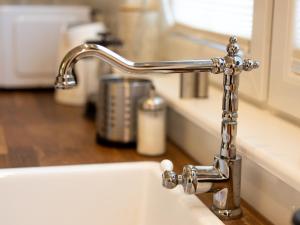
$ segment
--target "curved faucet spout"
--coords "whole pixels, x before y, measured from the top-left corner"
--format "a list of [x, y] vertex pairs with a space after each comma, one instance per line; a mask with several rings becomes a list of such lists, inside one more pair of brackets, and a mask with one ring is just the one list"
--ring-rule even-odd
[[67, 88], [72, 87], [76, 85], [76, 79], [75, 75], [72, 71], [74, 64], [78, 61], [83, 58], [90, 57], [96, 57], [108, 63], [112, 66], [116, 67], [123, 71], [131, 73], [139, 74], [154, 73], [182, 73], [196, 71], [207, 71], [211, 72], [214, 67], [213, 60], [187, 60], [173, 61], [151, 62], [144, 62], [140, 63], [131, 61], [126, 59], [112, 51], [102, 46], [94, 44], [83, 44], [73, 49], [67, 53], [60, 65], [59, 72], [56, 81], [55, 86], [59, 88]]

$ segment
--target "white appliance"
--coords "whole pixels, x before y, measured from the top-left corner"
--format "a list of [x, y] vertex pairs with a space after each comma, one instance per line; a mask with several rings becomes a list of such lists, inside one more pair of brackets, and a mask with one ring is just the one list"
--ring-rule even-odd
[[14, 88], [47, 87], [52, 87], [57, 72], [57, 59], [58, 55], [61, 30], [73, 24], [85, 23], [90, 21], [90, 8], [86, 6], [63, 6], [41, 5], [4, 5], [0, 7], [0, 47], [1, 51], [0, 58], [0, 88]]

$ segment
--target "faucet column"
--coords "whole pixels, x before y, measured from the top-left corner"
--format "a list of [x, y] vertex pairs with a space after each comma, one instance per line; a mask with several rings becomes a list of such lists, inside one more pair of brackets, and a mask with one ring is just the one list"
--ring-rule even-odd
[[239, 48], [236, 37], [231, 37], [230, 42], [227, 47], [227, 51], [228, 55], [224, 57], [225, 67], [224, 67], [223, 90], [223, 101], [222, 108], [223, 112], [222, 114], [221, 137], [222, 139], [220, 153], [221, 157], [228, 159], [236, 159], [236, 141], [237, 129], [238, 107], [238, 95], [239, 79], [239, 75], [243, 69], [243, 62], [242, 58], [238, 54]]
[[223, 87], [224, 88], [222, 109], [223, 111], [222, 115], [221, 134], [221, 140], [222, 140], [221, 144], [220, 155], [225, 158], [232, 159], [236, 159], [236, 141], [237, 129], [238, 107], [238, 93], [239, 79], [239, 75], [228, 75], [224, 74]]
[[238, 98], [239, 74], [244, 70], [248, 70], [247, 66], [246, 66], [249, 60], [244, 61], [238, 53], [239, 52], [239, 48], [236, 37], [231, 37], [230, 42], [227, 47], [227, 55], [223, 59], [224, 61], [222, 70], [224, 74], [223, 83], [223, 99], [222, 108], [221, 139], [220, 155], [215, 157], [215, 160], [222, 161], [226, 164], [229, 174], [227, 182], [224, 183], [222, 187], [213, 194], [213, 204], [212, 209], [216, 215], [222, 219], [233, 219], [241, 216], [242, 212], [240, 205], [240, 194], [241, 172], [241, 158], [236, 153], [237, 117], [238, 119]]

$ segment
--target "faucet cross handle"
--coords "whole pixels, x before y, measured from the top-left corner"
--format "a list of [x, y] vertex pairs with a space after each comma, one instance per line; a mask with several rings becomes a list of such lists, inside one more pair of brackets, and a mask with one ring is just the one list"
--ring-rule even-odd
[[[161, 169], [163, 170], [162, 179], [162, 184], [165, 188], [172, 189], [176, 187], [178, 185], [182, 185], [185, 193], [194, 194], [196, 193], [196, 184], [197, 182], [196, 171], [194, 171], [193, 166], [188, 165], [184, 167], [183, 173], [181, 175], [177, 175], [173, 170], [173, 163], [169, 160], [166, 159], [161, 162]], [[188, 167], [190, 169], [184, 169]]]
[[162, 179], [162, 185], [169, 189], [173, 189], [178, 185], [182, 185], [184, 192], [188, 194], [197, 194], [209, 191], [212, 187], [211, 181], [217, 178], [219, 180], [223, 180], [222, 174], [220, 176], [219, 170], [212, 166], [198, 166], [186, 165], [183, 169], [182, 174], [178, 175], [173, 171], [173, 163], [169, 160], [166, 159], [161, 162], [161, 169], [163, 170]]
[[255, 60], [247, 59], [243, 59], [240, 53], [240, 48], [237, 42], [237, 37], [235, 36], [231, 36], [229, 40], [229, 44], [227, 46], [226, 51], [227, 49], [227, 54], [225, 57], [221, 58], [213, 58], [212, 60], [214, 65], [212, 69], [213, 74], [214, 73], [222, 73], [222, 72], [226, 75], [237, 75], [239, 74], [243, 71], [250, 71], [259, 67], [259, 62]]
[[[178, 179], [178, 175], [173, 171], [173, 165], [172, 161], [166, 159], [162, 161], [160, 165], [163, 172], [162, 177], [162, 185], [167, 188], [169, 189], [173, 189], [174, 188], [180, 183], [181, 183], [181, 179]], [[179, 176], [180, 178], [180, 175]]]

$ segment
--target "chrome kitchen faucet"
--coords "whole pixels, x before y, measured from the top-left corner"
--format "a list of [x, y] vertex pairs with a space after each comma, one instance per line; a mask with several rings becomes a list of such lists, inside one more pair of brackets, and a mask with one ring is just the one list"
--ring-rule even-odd
[[164, 187], [171, 189], [181, 184], [186, 194], [197, 194], [205, 192], [213, 192], [213, 201], [212, 210], [220, 219], [232, 219], [240, 217], [242, 213], [240, 206], [241, 161], [241, 157], [236, 154], [237, 116], [238, 118], [238, 97], [239, 75], [242, 71], [250, 71], [259, 67], [259, 62], [249, 59], [243, 59], [239, 53], [240, 48], [237, 42], [237, 37], [231, 37], [227, 46], [227, 55], [223, 57], [201, 60], [164, 61], [158, 62], [148, 62], [138, 63], [127, 60], [114, 52], [102, 46], [93, 44], [84, 44], [74, 48], [66, 55], [61, 63], [58, 76], [56, 77], [55, 87], [64, 89], [72, 87], [76, 85], [76, 78], [73, 72], [74, 64], [82, 58], [94, 56], [124, 71], [137, 74], [154, 73], [183, 73], [187, 76], [193, 72], [208, 72], [216, 74], [224, 73], [223, 88], [224, 93], [223, 95], [221, 133], [222, 142], [221, 140], [220, 154], [214, 157], [213, 165], [209, 166], [196, 166], [188, 165], [184, 166], [182, 174], [178, 176], [173, 170], [173, 166], [171, 162], [165, 159], [162, 163], [163, 170], [162, 183]]

